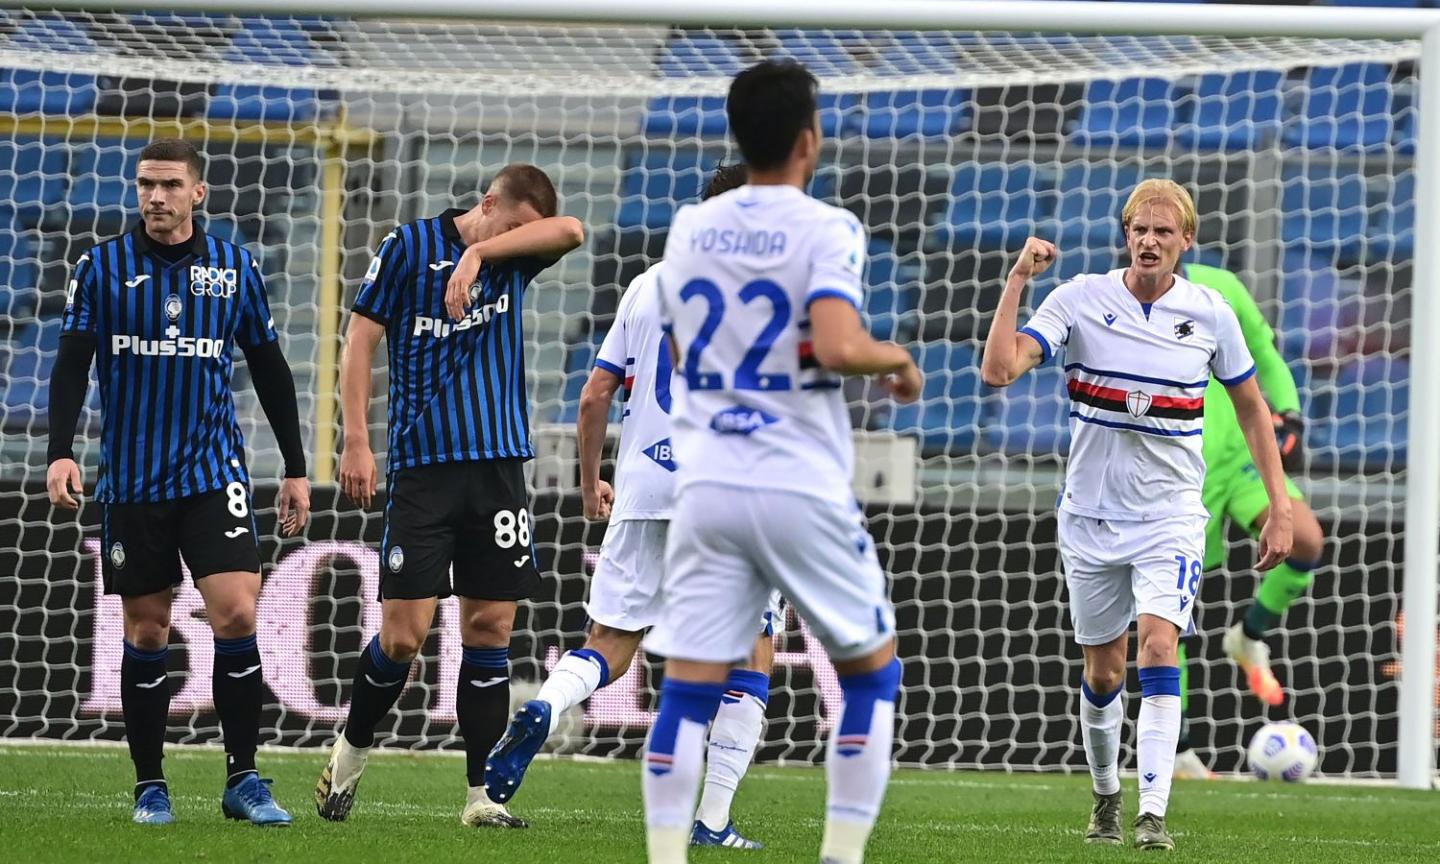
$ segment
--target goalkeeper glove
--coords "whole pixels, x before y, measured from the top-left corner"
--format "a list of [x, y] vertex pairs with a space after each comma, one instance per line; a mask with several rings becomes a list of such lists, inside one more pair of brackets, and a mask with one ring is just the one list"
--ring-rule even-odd
[[1280, 413], [1271, 413], [1283, 468], [1289, 473], [1300, 472], [1304, 467], [1303, 448], [1304, 420], [1298, 411], [1288, 411]]

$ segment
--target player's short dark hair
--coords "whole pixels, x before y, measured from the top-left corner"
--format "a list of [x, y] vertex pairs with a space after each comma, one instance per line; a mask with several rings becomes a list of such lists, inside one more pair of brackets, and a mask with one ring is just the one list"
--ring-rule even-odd
[[554, 217], [558, 211], [557, 193], [551, 180], [541, 169], [529, 163], [512, 163], [501, 169], [492, 180], [490, 190], [511, 203], [531, 205], [542, 218]]
[[744, 185], [748, 182], [748, 170], [745, 164], [740, 163], [722, 164], [717, 167], [708, 184], [702, 194], [702, 201], [727, 192]]
[[818, 101], [818, 81], [802, 65], [792, 60], [768, 60], [746, 69], [735, 77], [730, 87], [726, 105], [727, 118], [734, 137], [747, 164], [757, 170], [773, 169], [785, 164], [802, 130], [813, 128]]
[[144, 147], [139, 156], [139, 160], [182, 162], [186, 164], [191, 174], [198, 180], [203, 176], [203, 160], [197, 148], [189, 142], [179, 138], [167, 138], [153, 141]]

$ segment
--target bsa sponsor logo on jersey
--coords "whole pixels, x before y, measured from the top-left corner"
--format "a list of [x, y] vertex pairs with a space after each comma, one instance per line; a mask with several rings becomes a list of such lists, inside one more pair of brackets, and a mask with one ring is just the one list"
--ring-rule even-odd
[[1128, 391], [1126, 398], [1127, 409], [1132, 416], [1137, 417], [1144, 416], [1148, 411], [1151, 405], [1151, 395], [1139, 390]]
[[748, 436], [758, 429], [779, 422], [779, 418], [769, 414], [759, 409], [743, 405], [737, 405], [719, 412], [712, 417], [710, 427], [719, 434]]
[[678, 469], [673, 459], [673, 451], [670, 438], [664, 438], [641, 452], [661, 467], [672, 473]]
[[233, 268], [218, 268], [201, 265], [191, 265], [190, 270], [190, 292], [196, 296], [208, 296], [220, 298], [229, 298], [235, 294], [238, 283], [237, 271]]

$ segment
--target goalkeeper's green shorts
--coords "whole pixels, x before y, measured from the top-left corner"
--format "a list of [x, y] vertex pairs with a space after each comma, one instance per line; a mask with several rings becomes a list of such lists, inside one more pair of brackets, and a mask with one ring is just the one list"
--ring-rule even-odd
[[[1206, 542], [1203, 565], [1207, 570], [1223, 565], [1227, 556], [1225, 523], [1227, 518], [1235, 522], [1251, 535], [1255, 536], [1254, 524], [1259, 515], [1269, 508], [1269, 499], [1257, 467], [1245, 450], [1240, 456], [1208, 467], [1202, 491], [1203, 504], [1210, 516], [1206, 526]], [[1304, 501], [1303, 493], [1287, 475], [1285, 482], [1290, 498]]]

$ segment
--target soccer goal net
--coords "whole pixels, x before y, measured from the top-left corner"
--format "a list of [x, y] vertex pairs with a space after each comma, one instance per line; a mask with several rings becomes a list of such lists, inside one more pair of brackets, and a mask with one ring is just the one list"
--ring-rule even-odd
[[[1002, 393], [981, 385], [977, 356], [1011, 256], [1032, 232], [1059, 243], [1060, 263], [1027, 296], [1031, 307], [1063, 278], [1124, 266], [1119, 207], [1142, 177], [1174, 177], [1197, 197], [1201, 223], [1191, 262], [1233, 271], [1261, 307], [1299, 390], [1309, 467], [1296, 475], [1328, 538], [1314, 584], [1270, 638], [1287, 703], [1263, 710], [1219, 645], [1256, 590], [1253, 544], [1230, 527], [1227, 570], [1205, 574], [1190, 651], [1188, 712], [1196, 745], [1218, 771], [1238, 769], [1249, 734], [1268, 719], [1297, 719], [1316, 735], [1324, 774], [1367, 777], [1396, 771], [1401, 533], [1412, 330], [1418, 42], [802, 29], [732, 30], [312, 17], [13, 9], [0, 13], [0, 686], [0, 737], [81, 740], [119, 739], [120, 603], [100, 590], [99, 506], [89, 502], [77, 519], [50, 510], [44, 490], [49, 380], [70, 266], [92, 242], [133, 225], [136, 155], [149, 139], [181, 135], [205, 153], [205, 231], [249, 245], [262, 261], [276, 323], [296, 378], [315, 485], [316, 516], [305, 542], [275, 540], [271, 504], [280, 458], [242, 363], [234, 380], [260, 506], [266, 576], [258, 632], [271, 692], [263, 740], [297, 747], [326, 744], [343, 718], [359, 650], [378, 627], [380, 505], [364, 513], [336, 494], [337, 358], [348, 304], [378, 242], [399, 223], [476, 203], [498, 168], [532, 161], [555, 179], [564, 212], [585, 221], [588, 244], [543, 273], [523, 309], [537, 446], [535, 524], [546, 579], [540, 596], [522, 606], [512, 650], [514, 679], [542, 680], [558, 655], [583, 641], [583, 601], [603, 529], [581, 517], [572, 442], [580, 388], [626, 283], [660, 255], [675, 208], [695, 200], [715, 165], [735, 160], [722, 103], [730, 75], [763, 58], [792, 57], [821, 79], [824, 155], [810, 192], [857, 214], [869, 233], [866, 315], [872, 333], [911, 345], [927, 377], [920, 403], [899, 408], [856, 380], [846, 389], [865, 455], [856, 485], [893, 586], [905, 672], [895, 757], [904, 764], [1020, 770], [1077, 769], [1085, 765], [1075, 716], [1080, 672], [1057, 559], [1054, 508], [1069, 437], [1063, 370], [1051, 363]], [[793, 614], [781, 635], [761, 760], [816, 761], [839, 701], [837, 681], [818, 644]], [[456, 607], [444, 604], [409, 687], [378, 737], [386, 748], [455, 748]], [[186, 582], [173, 615], [171, 740], [213, 743], [220, 734], [210, 698], [212, 643], [197, 591]], [[655, 666], [643, 663], [568, 719], [562, 749], [599, 756], [636, 753], [654, 710]], [[98, 454], [98, 399], [93, 389], [77, 448], [92, 483]], [[383, 463], [386, 386], [381, 356], [369, 421]]]

